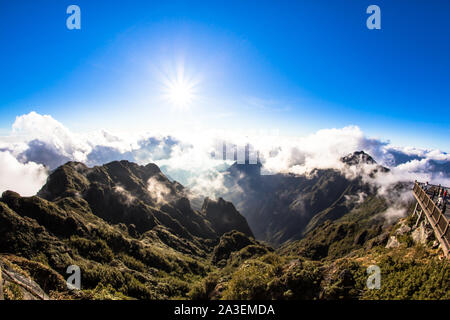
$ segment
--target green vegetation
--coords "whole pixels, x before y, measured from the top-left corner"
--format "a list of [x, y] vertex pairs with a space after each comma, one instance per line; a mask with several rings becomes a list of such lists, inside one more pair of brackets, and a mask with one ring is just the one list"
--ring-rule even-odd
[[114, 256], [113, 252], [108, 246], [104, 240], [98, 239], [90, 240], [76, 236], [72, 236], [69, 240], [68, 245], [73, 248], [76, 249], [78, 254], [87, 258], [87, 259], [96, 261], [102, 263], [107, 263], [111, 262]]
[[18, 285], [14, 283], [9, 283], [3, 288], [3, 292], [5, 300], [23, 300], [23, 295], [22, 291]]
[[258, 260], [252, 260], [246, 262], [233, 274], [231, 279], [228, 284], [228, 286], [224, 293], [223, 298], [225, 299], [242, 300], [269, 299], [269, 294], [268, 285], [270, 282], [276, 275], [277, 268], [276, 267]]
[[[422, 244], [415, 243], [411, 234], [416, 220], [412, 217], [401, 220], [395, 225], [387, 225], [379, 214], [387, 209], [386, 201], [372, 194], [355, 204], [349, 205], [344, 194], [360, 190], [360, 182], [350, 183], [330, 170], [315, 178], [313, 186], [307, 184], [305, 179], [296, 180], [306, 192], [307, 206], [317, 214], [306, 227], [302, 240], [289, 241], [276, 250], [254, 239], [245, 219], [227, 201], [205, 201], [202, 211], [194, 211], [182, 192], [182, 187], [164, 177], [156, 166], [149, 165], [144, 167], [126, 162], [116, 162], [91, 169], [76, 163], [69, 163], [54, 172], [38, 196], [26, 198], [12, 192], [5, 192], [0, 199], [0, 264], [33, 282], [53, 299], [193, 299], [197, 300], [220, 299], [275, 299], [290, 300], [313, 299], [450, 299], [450, 269], [447, 260], [440, 258], [439, 249], [432, 249], [432, 237]], [[175, 200], [161, 206], [153, 201], [146, 188], [146, 181], [153, 176], [171, 191]], [[81, 270], [81, 291], [69, 291], [66, 285], [66, 270], [69, 265], [78, 265]], [[379, 265], [382, 273], [381, 290], [369, 290], [366, 285], [368, 265]], [[6, 299], [23, 299], [28, 297], [19, 286], [11, 282], [3, 287]], [[293, 200], [299, 211], [298, 192], [292, 187], [283, 195]], [[387, 250], [386, 243], [390, 236], [395, 236], [400, 245]], [[322, 205], [316, 204], [324, 197], [338, 200]], [[289, 237], [289, 233], [279, 234], [280, 239]], [[228, 223], [220, 225], [222, 217]], [[333, 191], [327, 190], [333, 186], [338, 188]]]
[[[366, 290], [362, 296], [363, 299], [384, 299], [407, 300], [411, 299], [418, 300], [450, 300], [450, 267], [447, 260], [441, 261], [435, 257], [431, 256], [430, 252], [425, 248], [419, 246], [410, 252], [406, 251], [401, 251], [395, 254], [389, 254], [382, 256], [378, 264], [382, 272], [382, 285], [380, 290]], [[411, 257], [404, 257], [409, 253]]]

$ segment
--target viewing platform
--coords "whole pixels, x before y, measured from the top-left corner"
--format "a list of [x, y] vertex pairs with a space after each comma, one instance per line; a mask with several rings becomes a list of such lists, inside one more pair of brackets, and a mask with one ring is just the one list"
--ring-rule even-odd
[[446, 187], [420, 183], [416, 181], [413, 190], [413, 194], [417, 201], [414, 212], [418, 217], [416, 227], [423, 215], [424, 216], [433, 229], [436, 238], [439, 242], [445, 256], [449, 259], [450, 240], [449, 215], [447, 207], [450, 204], [449, 199], [449, 195], [444, 196], [445, 191], [450, 189]]

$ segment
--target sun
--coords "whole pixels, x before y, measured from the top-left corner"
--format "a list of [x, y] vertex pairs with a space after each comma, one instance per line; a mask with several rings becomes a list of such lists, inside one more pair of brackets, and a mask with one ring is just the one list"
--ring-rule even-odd
[[176, 72], [171, 73], [167, 73], [164, 77], [163, 84], [163, 98], [178, 110], [182, 109], [186, 109], [190, 108], [198, 97], [197, 93], [198, 85], [199, 81], [187, 75], [183, 66], [179, 66], [176, 68]]
[[190, 84], [185, 81], [176, 81], [169, 86], [168, 91], [168, 99], [174, 106], [183, 108], [187, 107], [191, 105], [194, 99], [194, 92], [191, 84]]

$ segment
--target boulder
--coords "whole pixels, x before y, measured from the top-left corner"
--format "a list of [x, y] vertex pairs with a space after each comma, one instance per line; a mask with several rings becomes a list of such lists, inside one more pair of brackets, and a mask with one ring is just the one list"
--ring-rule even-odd
[[412, 239], [415, 243], [426, 244], [431, 237], [433, 233], [432, 229], [426, 226], [424, 222], [422, 222], [411, 234]]
[[400, 246], [400, 242], [398, 240], [396, 236], [391, 236], [388, 241], [387, 246], [386, 244], [386, 248], [396, 248]]
[[374, 238], [370, 239], [366, 244], [367, 248], [370, 249], [374, 247], [375, 246], [382, 246], [386, 244], [389, 238], [389, 234], [388, 232], [384, 232]]
[[405, 224], [403, 222], [400, 227], [395, 231], [395, 235], [402, 235], [411, 231], [411, 228]]

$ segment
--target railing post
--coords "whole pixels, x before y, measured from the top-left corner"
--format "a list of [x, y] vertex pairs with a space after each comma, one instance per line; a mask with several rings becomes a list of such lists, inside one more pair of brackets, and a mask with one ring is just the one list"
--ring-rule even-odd
[[416, 204], [413, 214], [413, 216], [417, 214], [418, 216], [417, 209], [419, 204], [417, 200]]
[[450, 226], [450, 221], [447, 221], [447, 225], [442, 235], [442, 238], [445, 243], [446, 241], [448, 246], [449, 245], [450, 247], [450, 240], [446, 235], [447, 232]]
[[450, 225], [450, 221], [447, 221], [447, 224], [445, 229], [443, 233], [444, 236], [447, 231]]
[[422, 209], [419, 215], [418, 213], [418, 217], [415, 225], [415, 228], [418, 226], [423, 213], [423, 211]]
[[440, 231], [440, 228], [438, 224], [440, 220], [442, 215], [438, 215], [438, 219], [436, 220], [435, 224]]

